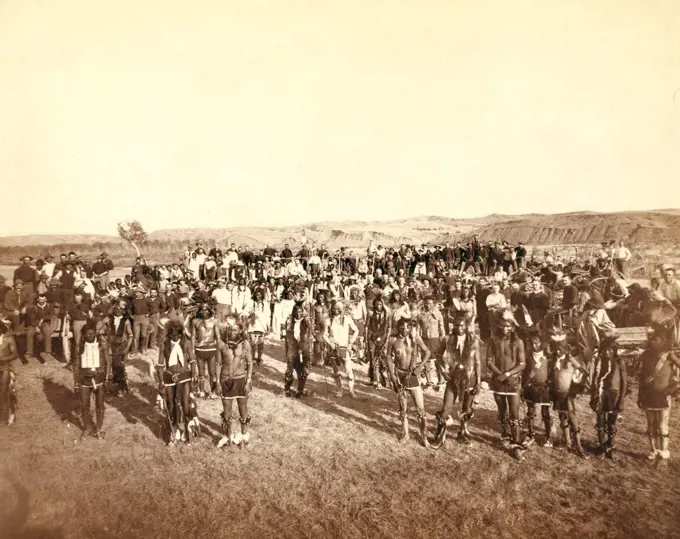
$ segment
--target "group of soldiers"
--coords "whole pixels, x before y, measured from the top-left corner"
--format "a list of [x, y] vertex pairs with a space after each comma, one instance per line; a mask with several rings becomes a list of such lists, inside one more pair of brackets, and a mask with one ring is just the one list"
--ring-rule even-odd
[[[33, 304], [7, 313], [0, 345], [2, 396], [13, 420], [13, 361], [19, 354], [30, 360], [33, 344], [24, 344], [25, 354], [19, 352], [13, 334], [26, 341], [40, 335], [44, 354], [51, 358], [49, 344], [55, 334], [62, 344], [56, 356], [74, 370], [74, 391], [79, 398], [84, 433], [101, 437], [106, 392], [123, 398], [128, 388], [126, 368], [130, 355], [152, 349], [159, 351], [148, 372], [158, 386], [167, 444], [200, 435], [199, 398], [221, 398], [223, 435], [217, 446], [249, 444], [249, 402], [254, 371], [262, 359], [266, 336], [283, 341], [287, 363], [282, 388], [287, 395], [304, 398], [307, 379], [314, 368], [331, 367], [338, 397], [356, 397], [354, 368], [366, 364], [369, 382], [375, 389], [390, 388], [397, 394], [403, 441], [409, 440], [408, 401], [414, 402], [422, 444], [435, 449], [443, 446], [456, 402], [460, 402], [457, 440], [468, 444], [477, 394], [489, 387], [497, 405], [502, 444], [519, 460], [536, 440], [535, 418], [539, 409], [545, 430], [542, 446], [553, 446], [552, 410], [556, 410], [566, 444], [578, 456], [586, 458], [574, 401], [585, 392], [595, 415], [598, 456], [613, 458], [618, 418], [628, 392], [629, 368], [624, 360], [626, 352], [618, 343], [617, 327], [634, 320], [650, 329], [639, 363], [639, 404], [647, 414], [651, 459], [668, 459], [668, 416], [680, 365], [675, 353], [680, 287], [670, 266], [662, 269], [663, 276], [649, 289], [626, 283], [624, 262], [630, 258], [622, 244], [604, 251], [594, 261], [562, 260], [553, 253], [528, 257], [524, 245], [482, 244], [474, 237], [467, 245], [388, 249], [370, 246], [365, 255], [304, 248], [295, 257], [287, 245], [283, 250], [205, 249], [200, 242], [182, 257], [181, 263], [151, 267], [140, 257], [128, 275], [117, 281], [79, 274], [71, 287], [62, 287], [64, 272], [49, 281], [48, 291], [36, 290]], [[429, 437], [423, 392], [439, 393], [444, 391], [433, 435]], [[232, 401], [237, 400], [240, 429], [232, 429]], [[90, 415], [91, 395], [95, 395], [95, 422]], [[524, 434], [521, 407], [527, 407]], [[111, 266], [104, 255], [100, 269]], [[21, 280], [15, 275], [14, 292]]]

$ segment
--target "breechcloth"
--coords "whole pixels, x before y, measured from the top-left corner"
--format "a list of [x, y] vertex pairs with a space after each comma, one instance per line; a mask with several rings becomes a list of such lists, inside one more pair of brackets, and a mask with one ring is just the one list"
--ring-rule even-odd
[[493, 393], [498, 395], [515, 396], [519, 395], [519, 381], [517, 375], [507, 378], [504, 382], [500, 382], [496, 379], [492, 380], [491, 387]]
[[227, 400], [242, 399], [246, 398], [245, 392], [246, 382], [246, 375], [245, 374], [234, 378], [223, 378], [220, 382], [222, 390], [222, 399]]
[[640, 386], [639, 393], [640, 399], [643, 408], [650, 410], [664, 410], [670, 408], [670, 398], [664, 391], [656, 391], [652, 388], [647, 386]]
[[619, 391], [614, 389], [610, 389], [602, 393], [602, 404], [601, 408], [602, 412], [616, 412], [618, 407], [619, 399]]
[[329, 358], [334, 368], [337, 368], [345, 365], [345, 361], [347, 360], [348, 355], [348, 351], [347, 347], [338, 347], [338, 350], [331, 350], [329, 354]]
[[177, 385], [183, 384], [191, 381], [191, 371], [187, 370], [176, 373], [171, 372], [167, 370], [163, 370], [163, 383], [164, 387], [171, 387]]
[[403, 388], [407, 390], [411, 390], [419, 388], [420, 384], [416, 375], [412, 372], [408, 370], [397, 369], [396, 368], [396, 372], [399, 382]]
[[81, 386], [89, 386], [96, 389], [104, 384], [106, 377], [105, 372], [103, 368], [92, 369], [88, 368], [80, 368], [78, 375], [78, 384]]
[[[308, 350], [301, 348], [297, 342], [294, 340], [288, 344], [286, 355], [287, 368], [284, 374], [284, 379], [292, 381], [294, 372], [298, 372], [298, 378], [302, 377], [306, 378], [309, 373], [309, 355]], [[302, 361], [300, 361], [300, 356], [302, 356]]]
[[544, 406], [550, 406], [551, 402], [549, 385], [545, 384], [529, 384], [524, 387], [524, 396], [525, 400], [528, 404]]
[[574, 398], [583, 392], [583, 384], [572, 383], [568, 391], [559, 391], [555, 390], [553, 393], [553, 408], [559, 412], [568, 412], [569, 410], [568, 406], [569, 398]]
[[216, 354], [217, 349], [215, 345], [208, 345], [204, 347], [196, 347], [195, 349], [196, 359], [204, 361], [208, 361], [213, 358]]
[[447, 391], [451, 391], [453, 395], [453, 402], [459, 401], [463, 402], [465, 395], [473, 390], [473, 380], [471, 380], [464, 368], [458, 368], [453, 371], [451, 378], [447, 383], [446, 388]]
[[556, 411], [561, 412], [568, 412], [569, 410], [568, 401], [570, 394], [569, 392], [557, 392], [557, 390], [554, 394], [553, 406]]

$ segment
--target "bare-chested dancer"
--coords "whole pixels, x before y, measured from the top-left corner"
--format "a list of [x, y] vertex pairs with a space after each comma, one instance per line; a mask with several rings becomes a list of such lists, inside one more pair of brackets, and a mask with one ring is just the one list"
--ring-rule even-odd
[[316, 302], [311, 310], [311, 318], [314, 338], [313, 341], [312, 364], [315, 365], [325, 364], [327, 356], [326, 343], [323, 337], [330, 318], [330, 311], [327, 304], [325, 291], [318, 292]]
[[487, 351], [487, 367], [493, 376], [491, 386], [498, 409], [498, 415], [501, 426], [501, 439], [503, 443], [509, 445], [512, 456], [519, 460], [523, 460], [524, 447], [520, 437], [520, 391], [521, 387], [519, 375], [525, 370], [525, 354], [523, 341], [515, 334], [516, 324], [511, 314], [506, 312], [500, 318], [500, 334], [490, 339]]
[[206, 366], [210, 380], [210, 387], [209, 398], [213, 399], [217, 397], [215, 393], [217, 388], [217, 349], [218, 339], [217, 320], [214, 316], [213, 309], [210, 305], [204, 303], [200, 307], [190, 326], [190, 333], [193, 352], [197, 361], [199, 373], [199, 395], [202, 399], [206, 397]]
[[[388, 369], [393, 386], [398, 396], [399, 408], [403, 431], [400, 440], [403, 444], [409, 439], [409, 435], [406, 390], [408, 390], [416, 408], [421, 437], [426, 448], [430, 446], [426, 434], [426, 422], [423, 393], [419, 381], [420, 372], [430, 357], [430, 351], [419, 336], [411, 331], [410, 319], [402, 317], [397, 321], [397, 335], [390, 338], [387, 349], [386, 358]], [[418, 349], [422, 357], [421, 361], [417, 363]]]
[[526, 366], [523, 378], [523, 394], [527, 407], [527, 433], [523, 442], [526, 446], [532, 445], [535, 441], [534, 425], [537, 406], [540, 410], [545, 429], [545, 435], [543, 446], [548, 448], [553, 447], [551, 436], [552, 426], [551, 409], [550, 370], [549, 359], [546, 354], [547, 347], [542, 338], [540, 330], [536, 328], [532, 328], [529, 333], [527, 354], [525, 356]]
[[567, 448], [583, 459], [589, 458], [581, 445], [580, 428], [576, 411], [575, 400], [583, 391], [587, 381], [588, 371], [579, 354], [579, 350], [576, 345], [570, 346], [564, 334], [558, 334], [551, 337], [551, 344], [550, 348], [554, 365], [552, 385], [553, 401], [554, 407], [558, 414]]
[[468, 319], [463, 315], [458, 315], [454, 321], [454, 331], [448, 339], [446, 344], [447, 352], [447, 359], [439, 370], [447, 380], [441, 411], [437, 412], [437, 428], [431, 448], [437, 449], [444, 443], [446, 434], [447, 422], [457, 399], [461, 404], [460, 417], [460, 428], [458, 434], [458, 440], [462, 443], [469, 443], [469, 433], [467, 425], [474, 415], [473, 407], [475, 395], [479, 392], [481, 381], [481, 367], [479, 351], [479, 344], [474, 332], [470, 330]]
[[[226, 317], [225, 322], [219, 326], [219, 341], [218, 346], [222, 365], [220, 379], [222, 394], [223, 411], [221, 415], [224, 435], [218, 443], [218, 448], [228, 445], [235, 445], [241, 448], [248, 444], [250, 437], [248, 430], [248, 425], [251, 419], [248, 410], [248, 397], [252, 390], [253, 359], [251, 346], [241, 325], [235, 317], [230, 315]], [[231, 422], [232, 418], [232, 404], [235, 399], [237, 401], [241, 426], [241, 432], [236, 434], [232, 432]]]

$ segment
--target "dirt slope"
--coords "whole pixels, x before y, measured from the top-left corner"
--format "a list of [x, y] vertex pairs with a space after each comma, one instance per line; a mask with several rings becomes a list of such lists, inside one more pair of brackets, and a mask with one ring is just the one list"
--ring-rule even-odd
[[615, 214], [580, 213], [528, 216], [495, 223], [481, 227], [476, 231], [483, 240], [507, 239], [512, 242], [522, 241], [531, 244], [579, 244], [599, 242], [609, 240], [625, 239], [629, 244], [674, 243], [680, 242], [680, 216], [676, 213], [657, 211], [653, 212], [631, 212]]
[[[611, 213], [580, 212], [560, 214], [531, 214], [516, 216], [494, 214], [481, 218], [463, 219], [429, 216], [378, 222], [358, 221], [321, 222], [287, 227], [250, 227], [207, 229], [164, 229], [149, 233], [149, 241], [187, 243], [192, 244], [199, 239], [212, 243], [217, 242], [221, 245], [232, 243], [256, 247], [266, 245], [283, 246], [286, 242], [296, 247], [306, 241], [327, 245], [331, 248], [366, 246], [371, 240], [377, 245], [387, 245], [455, 242], [477, 233], [482, 240], [506, 239], [511, 242], [522, 241], [529, 244], [577, 244], [594, 243], [614, 239], [624, 239], [632, 245], [667, 244], [680, 244], [680, 210], [668, 209], [650, 211]], [[56, 245], [73, 244], [120, 243], [119, 239], [113, 236], [86, 235], [78, 236], [33, 236], [0, 237], [0, 246]]]

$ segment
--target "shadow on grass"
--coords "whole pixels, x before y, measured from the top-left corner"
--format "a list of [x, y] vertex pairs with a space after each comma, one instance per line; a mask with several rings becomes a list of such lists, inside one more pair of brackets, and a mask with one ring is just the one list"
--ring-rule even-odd
[[[59, 528], [32, 527], [27, 525], [30, 514], [29, 492], [12, 474], [6, 473], [4, 476], [6, 481], [10, 484], [16, 496], [16, 505], [13, 511], [9, 512], [0, 519], [0, 530], [2, 530], [5, 537], [16, 539], [59, 539], [65, 537], [63, 531]], [[6, 499], [3, 505], [9, 505]]]
[[67, 421], [75, 425], [80, 427], [80, 420], [77, 412], [78, 402], [73, 392], [65, 386], [56, 383], [48, 378], [43, 378], [43, 392], [48, 402], [55, 412], [63, 421]]
[[[156, 437], [160, 437], [160, 431], [159, 427], [162, 416], [155, 408], [154, 404], [157, 392], [156, 388], [148, 384], [136, 384], [131, 387], [139, 393], [140, 397], [132, 390], [122, 397], [106, 396], [106, 407], [111, 406], [120, 412], [128, 423], [133, 424], [141, 423], [147, 427]], [[71, 389], [65, 386], [56, 383], [48, 378], [43, 378], [43, 390], [48, 402], [60, 418], [71, 423], [76, 426], [81, 427], [79, 402]]]
[[153, 366], [151, 362], [138, 355], [136, 356], [128, 357], [126, 364], [128, 367], [131, 366], [138, 370], [143, 377], [153, 376], [152, 370]]
[[[313, 367], [310, 373], [323, 376], [325, 381], [314, 380], [309, 376], [305, 388], [309, 395], [298, 400], [303, 404], [319, 411], [335, 415], [344, 419], [395, 437], [399, 435], [401, 426], [398, 417], [398, 406], [396, 394], [391, 390], [376, 390], [366, 384], [367, 379], [363, 372], [366, 367], [362, 365], [355, 365], [355, 391], [359, 397], [352, 399], [347, 392], [347, 380], [343, 377], [343, 397], [339, 399], [335, 397], [336, 388], [331, 367]], [[497, 414], [495, 410], [478, 408], [470, 425], [473, 438], [500, 449]], [[283, 391], [283, 373], [272, 365], [263, 364], [255, 367], [255, 387], [280, 395]], [[443, 392], [434, 395], [424, 392], [426, 415], [428, 422], [428, 436], [433, 435], [435, 426], [434, 413], [441, 408]], [[284, 347], [282, 343], [268, 341], [266, 348], [268, 356], [283, 367]], [[415, 419], [415, 407], [409, 396], [408, 403], [409, 418], [412, 434], [418, 431]], [[458, 422], [456, 418], [458, 407], [453, 412], [455, 424], [447, 430], [455, 435], [458, 428]], [[277, 379], [282, 381], [278, 385], [272, 381]], [[297, 384], [295, 380], [293, 387]]]
[[156, 397], [158, 393], [157, 389], [153, 385], [141, 383], [142, 384], [131, 384], [130, 391], [121, 397], [112, 397], [107, 400], [108, 405], [119, 411], [119, 412], [129, 424], [136, 424], [141, 423], [151, 431], [156, 438], [161, 438], [161, 433], [160, 426], [163, 419], [162, 413], [158, 411], [155, 406]]

